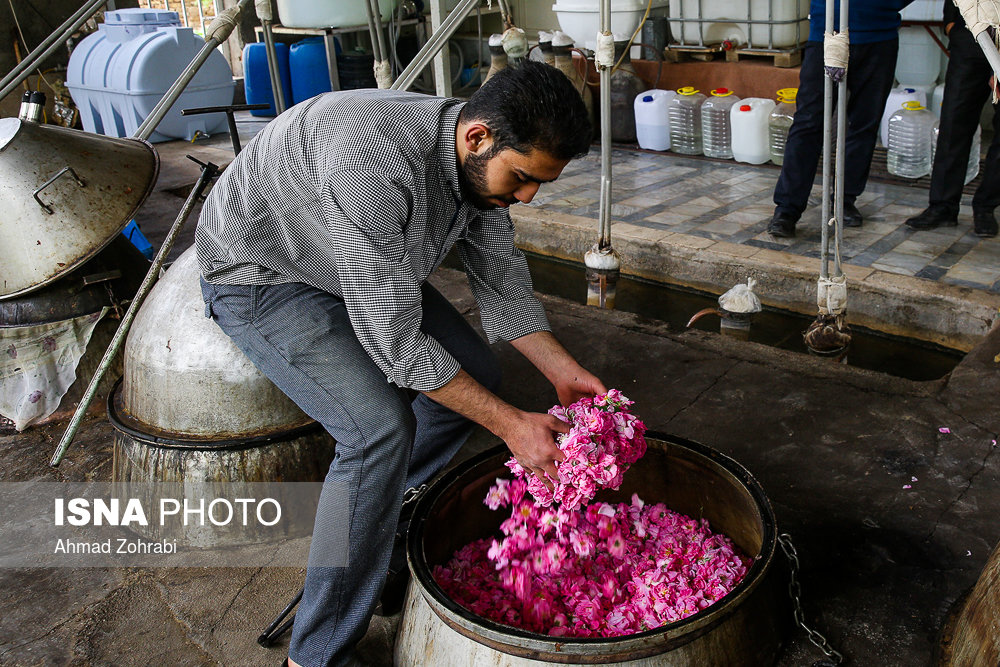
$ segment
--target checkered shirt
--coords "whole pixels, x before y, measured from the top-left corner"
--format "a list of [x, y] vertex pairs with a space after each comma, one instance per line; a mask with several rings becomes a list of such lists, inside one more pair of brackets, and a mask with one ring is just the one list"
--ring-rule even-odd
[[455, 245], [463, 262], [489, 341], [510, 340], [550, 328], [543, 309], [535, 297], [525, 259], [514, 243], [514, 227], [507, 210], [481, 211], [463, 199], [458, 180], [455, 133], [462, 104], [458, 101], [395, 91], [366, 90], [321, 95], [284, 112], [252, 140], [225, 171], [205, 201], [195, 234], [201, 272], [207, 283], [257, 285], [302, 282], [342, 297], [359, 342], [392, 383], [422, 391], [437, 389], [456, 376], [460, 364], [433, 338], [421, 332], [421, 285]]

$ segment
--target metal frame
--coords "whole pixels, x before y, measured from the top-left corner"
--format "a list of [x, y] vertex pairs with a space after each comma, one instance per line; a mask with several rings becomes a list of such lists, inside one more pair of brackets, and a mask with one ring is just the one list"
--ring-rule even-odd
[[[746, 19], [724, 19], [727, 22], [746, 27], [748, 44], [738, 48], [739, 51], [751, 53], [785, 53], [801, 49], [806, 40], [802, 35], [802, 22], [808, 21], [808, 17], [783, 20], [774, 20], [774, 2], [788, 2], [788, 0], [768, 0], [768, 19], [753, 19], [752, 3], [747, 1]], [[700, 24], [716, 22], [723, 19], [711, 19], [704, 17], [702, 0], [698, 0], [697, 17], [690, 18], [684, 17], [683, 0], [677, 0], [678, 13], [676, 17], [668, 14], [667, 22], [694, 23]], [[774, 48], [774, 26], [790, 25], [795, 24], [796, 30], [795, 45], [787, 48]], [[683, 25], [679, 39], [668, 40], [667, 48], [681, 48], [687, 50], [696, 50], [715, 51], [716, 47], [705, 44], [702, 29], [698, 33], [698, 41], [695, 45], [684, 40]], [[753, 25], [768, 25], [768, 44], [767, 48], [750, 46]], [[800, 0], [791, 0], [796, 3]]]

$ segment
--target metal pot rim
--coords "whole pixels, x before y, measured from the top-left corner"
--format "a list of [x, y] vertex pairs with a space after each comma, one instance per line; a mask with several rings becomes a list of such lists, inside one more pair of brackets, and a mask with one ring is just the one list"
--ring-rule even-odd
[[276, 442], [295, 439], [323, 429], [320, 423], [312, 420], [302, 425], [252, 437], [238, 437], [214, 438], [159, 431], [131, 417], [122, 405], [122, 392], [123, 378], [119, 376], [107, 398], [107, 417], [113, 429], [133, 439], [152, 447], [169, 449], [208, 450], [216, 451], [249, 449]]
[[[476, 615], [451, 599], [435, 581], [429, 566], [420, 554], [426, 520], [429, 511], [445, 490], [471, 469], [507, 450], [505, 445], [499, 445], [471, 458], [447, 472], [430, 486], [417, 502], [407, 536], [407, 557], [412, 572], [434, 612], [446, 624], [476, 641], [511, 654], [537, 659], [544, 653], [546, 660], [579, 661], [596, 646], [603, 646], [619, 654], [627, 653], [630, 660], [660, 654], [694, 640], [716, 627], [737, 611], [739, 604], [761, 583], [771, 566], [777, 551], [777, 524], [773, 509], [761, 486], [749, 471], [734, 459], [703, 444], [659, 432], [648, 431], [645, 437], [662, 441], [691, 451], [715, 463], [732, 476], [748, 491], [761, 513], [762, 535], [760, 552], [739, 584], [718, 602], [682, 620], [639, 633], [617, 637], [580, 638], [558, 637], [531, 632], [499, 623]], [[505, 637], [519, 640], [525, 648], [520, 654], [502, 641]], [[661, 635], [678, 633], [683, 630], [687, 631], [666, 641], [655, 642]], [[469, 634], [474, 627], [478, 634]]]

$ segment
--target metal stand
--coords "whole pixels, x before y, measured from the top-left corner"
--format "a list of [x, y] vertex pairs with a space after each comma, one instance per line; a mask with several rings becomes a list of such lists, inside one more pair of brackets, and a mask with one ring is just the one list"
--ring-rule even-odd
[[196, 115], [200, 114], [221, 112], [226, 114], [229, 130], [234, 151], [234, 154], [239, 154], [242, 148], [234, 115], [235, 111], [247, 111], [267, 109], [271, 105], [263, 104], [257, 104], [231, 105], [207, 107], [183, 109], [180, 115]]

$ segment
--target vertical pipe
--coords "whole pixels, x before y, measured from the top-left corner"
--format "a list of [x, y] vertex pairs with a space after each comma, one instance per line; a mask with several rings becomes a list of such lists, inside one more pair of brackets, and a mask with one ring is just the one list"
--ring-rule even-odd
[[[600, 81], [600, 98], [601, 170], [600, 193], [599, 226], [599, 248], [603, 249], [611, 246], [610, 234], [611, 216], [612, 181], [611, 162], [611, 68], [603, 67], [599, 71]], [[600, 0], [600, 33], [607, 33], [611, 32], [611, 21], [610, 0]]]
[[[835, 233], [834, 275], [839, 277], [842, 273], [840, 250], [842, 244], [844, 205], [844, 181], [846, 129], [846, 113], [848, 105], [847, 79], [849, 70], [838, 84], [837, 126], [834, 211], [836, 220]], [[849, 0], [840, 0], [840, 21], [839, 32], [844, 33], [848, 31], [848, 22]]]
[[327, 28], [324, 34], [324, 44], [328, 67], [328, 71], [331, 84], [331, 90], [340, 90], [339, 74], [336, 56], [336, 41], [331, 29]]
[[182, 13], [183, 27], [190, 27], [189, 22], [186, 4], [186, 0], [180, 0]]
[[699, 46], [705, 46], [704, 39], [704, 20], [703, 13], [702, 0], [698, 0], [697, 4], [698, 20], [697, 24], [698, 30]]
[[382, 59], [381, 50], [382, 45], [376, 25], [376, 20], [373, 11], [373, 3], [374, 1], [376, 9], [378, 0], [365, 0], [365, 4], [366, 16], [368, 24], [370, 37], [372, 44], [372, 50], [376, 67]]
[[1000, 53], [986, 31], [983, 31], [976, 36], [976, 40], [979, 44], [998, 79], [1000, 79]]
[[197, 0], [198, 16], [201, 30], [201, 34], [203, 38], [207, 37], [205, 34], [206, 30], [204, 13], [202, 5], [202, 0]]
[[[820, 274], [821, 278], [828, 278], [829, 250], [829, 224], [831, 210], [830, 191], [831, 177], [830, 168], [833, 125], [832, 121], [833, 101], [833, 81], [824, 73], [824, 104], [823, 163], [821, 221], [821, 261]], [[834, 28], [834, 0], [827, 0], [825, 8], [825, 33], [832, 33]]]
[[431, 60], [440, 50], [480, 0], [461, 0], [458, 6], [450, 12], [445, 20], [439, 25], [416, 55], [404, 69], [390, 87], [397, 90], [407, 90]]
[[66, 39], [93, 15], [99, 6], [105, 4], [107, 0], [91, 0], [75, 12], [58, 28], [54, 31], [30, 53], [10, 72], [5, 76], [0, 84], [0, 99], [4, 98], [19, 85], [26, 78], [37, 63], [47, 58], [64, 43]]
[[265, 44], [266, 56], [275, 108], [277, 114], [283, 113], [286, 109], [286, 101], [284, 96], [272, 27], [272, 22], [270, 19], [262, 18], [261, 23]]

